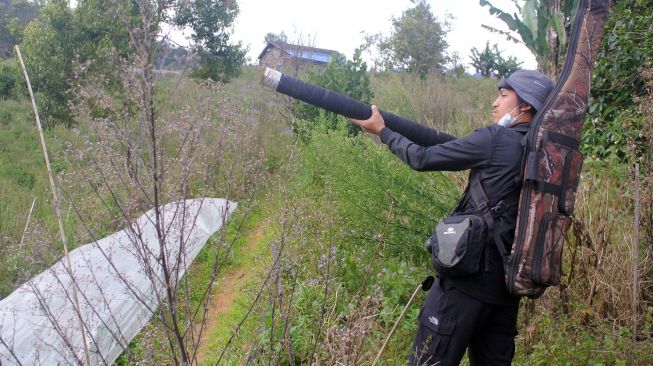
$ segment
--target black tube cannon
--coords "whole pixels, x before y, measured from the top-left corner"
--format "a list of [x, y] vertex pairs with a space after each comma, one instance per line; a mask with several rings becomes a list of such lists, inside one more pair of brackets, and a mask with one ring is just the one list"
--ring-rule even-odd
[[[350, 118], [364, 120], [371, 117], [371, 106], [345, 95], [298, 79], [284, 74], [276, 70], [266, 67], [261, 83], [265, 86], [283, 94], [334, 113]], [[379, 110], [387, 126], [389, 126], [408, 120], [385, 111]]]

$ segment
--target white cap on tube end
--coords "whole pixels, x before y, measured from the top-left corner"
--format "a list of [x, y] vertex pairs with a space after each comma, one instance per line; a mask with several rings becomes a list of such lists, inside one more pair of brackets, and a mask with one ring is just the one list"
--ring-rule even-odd
[[280, 81], [282, 74], [281, 72], [275, 70], [268, 67], [266, 67], [264, 73], [264, 74], [261, 80], [261, 83], [265, 86], [274, 89], [275, 91]]

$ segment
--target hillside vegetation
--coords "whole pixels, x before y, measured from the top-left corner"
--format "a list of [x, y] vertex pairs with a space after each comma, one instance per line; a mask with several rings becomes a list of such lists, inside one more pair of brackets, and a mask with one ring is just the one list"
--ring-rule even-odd
[[[244, 283], [239, 300], [230, 305], [231, 324], [209, 338], [209, 350], [202, 363], [213, 364], [222, 353], [221, 363], [288, 364], [323, 363], [369, 364], [411, 293], [431, 270], [423, 243], [437, 219], [448, 213], [464, 188], [465, 174], [412, 172], [375, 140], [365, 135], [350, 136], [342, 119], [335, 125], [320, 118], [293, 124], [299, 134], [308, 137], [295, 142], [282, 98], [257, 85], [260, 70], [251, 69], [229, 86], [212, 88], [202, 84], [161, 79], [161, 95], [168, 95], [161, 108], [173, 123], [177, 102], [204, 99], [220, 100], [220, 111], [211, 122], [233, 148], [220, 153], [221, 169], [201, 172], [202, 179], [190, 179], [190, 195], [224, 196], [243, 201], [242, 212], [230, 226], [226, 240], [209, 243], [189, 276], [190, 285], [208, 280], [217, 257], [227, 259], [223, 272], [239, 260], [224, 249], [227, 242], [244, 245], [239, 225], [266, 230], [261, 242], [264, 249], [249, 266], [258, 274]], [[636, 314], [638, 334], [633, 336], [630, 259], [632, 236], [634, 182], [630, 166], [588, 161], [584, 167], [574, 224], [566, 242], [563, 284], [548, 290], [540, 300], [523, 300], [515, 364], [651, 364], [653, 309], [650, 287], [651, 265], [649, 248], [641, 247], [639, 301]], [[2, 101], [4, 133], [0, 169], [0, 226], [2, 238], [2, 295], [6, 295], [21, 282], [50, 265], [61, 256], [42, 158], [26, 101]], [[371, 76], [376, 105], [456, 134], [463, 134], [486, 124], [496, 82], [490, 80], [435, 78], [423, 82], [405, 74], [384, 73]], [[61, 178], [66, 205], [66, 229], [73, 242], [81, 244], [90, 240], [80, 221], [97, 233], [108, 233], [120, 229], [124, 221], [113, 216], [97, 197], [91, 180], [91, 158], [80, 160], [79, 149], [97, 138], [98, 129], [81, 119], [76, 129], [57, 128], [47, 133], [54, 165]], [[385, 365], [403, 364], [416, 328], [416, 318], [422, 299], [412, 306], [383, 356]], [[167, 351], [164, 346], [151, 343], [160, 330], [155, 324], [134, 342], [132, 355], [120, 362], [162, 362]], [[37, 201], [24, 240], [19, 244], [33, 198]], [[204, 136], [208, 148], [218, 140]], [[146, 349], [158, 350], [155, 358]]]
[[[257, 364], [304, 364], [318, 361], [322, 364], [369, 364], [416, 286], [431, 272], [423, 242], [438, 219], [449, 211], [464, 187], [464, 176], [450, 173], [416, 173], [405, 167], [382, 146], [367, 136], [351, 136], [346, 133], [344, 120], [334, 131], [330, 122], [318, 119], [299, 126], [310, 130], [308, 142], [299, 143], [283, 174], [288, 174], [277, 193], [282, 210], [284, 246], [273, 246], [273, 256], [281, 256], [271, 271], [277, 280], [262, 290], [265, 297], [252, 305], [256, 316], [251, 316], [228, 347], [231, 364], [241, 364], [248, 360]], [[573, 227], [568, 234], [564, 256], [564, 274], [561, 286], [549, 289], [541, 299], [522, 301], [515, 365], [580, 364], [651, 364], [653, 312], [650, 284], [651, 274], [650, 247], [639, 246], [637, 307], [633, 308], [631, 255], [635, 185], [633, 173], [629, 165], [607, 164], [589, 159], [586, 163], [577, 200]], [[495, 92], [494, 82], [470, 79], [438, 79], [422, 83], [405, 75], [382, 74], [373, 76], [375, 104], [461, 135], [488, 122], [487, 110]], [[421, 300], [414, 304], [391, 341], [383, 359], [387, 365], [404, 364], [413, 338]], [[640, 205], [645, 205], [651, 194], [640, 178]]]
[[[189, 179], [189, 196], [226, 196], [244, 203], [223, 240], [210, 242], [189, 275], [190, 287], [209, 279], [219, 257], [225, 259], [221, 274], [239, 261], [224, 243], [246, 246], [240, 226], [265, 229], [260, 244], [264, 249], [249, 266], [259, 275], [249, 278], [229, 310], [230, 324], [217, 333], [207, 328], [209, 350], [202, 363], [213, 364], [222, 353], [221, 363], [288, 364], [323, 363], [369, 364], [414, 288], [432, 271], [423, 244], [435, 222], [449, 211], [465, 187], [465, 174], [412, 172], [370, 136], [348, 134], [344, 119], [335, 124], [321, 118], [293, 123], [297, 133], [305, 138], [295, 141], [284, 99], [258, 86], [259, 69], [250, 69], [228, 86], [212, 86], [192, 81], [159, 80], [162, 117], [174, 126], [182, 102], [192, 101], [200, 109], [186, 109], [183, 113], [199, 113], [205, 100], [218, 103], [219, 109], [205, 110], [209, 118], [204, 143], [206, 156], [197, 155], [196, 178]], [[584, 167], [573, 227], [568, 236], [562, 286], [548, 290], [540, 300], [523, 300], [515, 364], [650, 364], [652, 353], [653, 301], [650, 288], [651, 271], [650, 248], [640, 247], [638, 305], [634, 313], [631, 302], [631, 254], [634, 195], [633, 175], [629, 166], [589, 160]], [[2, 100], [4, 130], [0, 160], [1, 289], [3, 297], [31, 276], [49, 266], [62, 255], [49, 196], [47, 178], [27, 101]], [[382, 73], [371, 76], [375, 103], [385, 109], [460, 135], [487, 124], [489, 107], [495, 93], [495, 81], [466, 78], [433, 78], [423, 81], [406, 74]], [[88, 226], [95, 235], [112, 233], [126, 223], [99, 199], [93, 164], [104, 164], [97, 155], [86, 155], [102, 130], [90, 120], [79, 119], [75, 129], [56, 128], [47, 132], [53, 163], [60, 178], [66, 203], [64, 215], [67, 233], [74, 244], [89, 242]], [[416, 328], [416, 318], [422, 299], [412, 306], [383, 356], [385, 365], [403, 364]], [[166, 359], [166, 347], [153, 341], [162, 330], [155, 323], [133, 343], [131, 355], [120, 362], [158, 363]], [[34, 198], [36, 205], [22, 243], [24, 225]], [[211, 157], [210, 150], [216, 143], [232, 146]], [[130, 192], [119, 192], [121, 202], [129, 202]], [[651, 199], [643, 181], [642, 202]], [[633, 334], [633, 314], [637, 320], [637, 336]], [[140, 206], [134, 203], [133, 214], [138, 214]], [[172, 185], [177, 173], [168, 176]]]
[[[163, 244], [142, 263], [144, 274], [163, 268], [166, 275], [150, 280], [164, 288], [156, 299], [138, 300], [157, 309], [146, 326], [131, 343], [111, 334], [122, 353], [116, 365], [180, 365], [370, 365], [416, 286], [433, 273], [424, 243], [438, 219], [450, 212], [466, 185], [466, 172], [416, 173], [399, 161], [376, 137], [364, 134], [340, 116], [299, 103], [260, 86], [261, 69], [244, 65], [244, 45], [229, 41], [239, 11], [237, 0], [171, 0], [150, 1], [64, 0], [0, 0], [0, 237], [0, 300], [63, 257], [64, 248], [28, 93], [12, 47], [18, 44], [22, 50], [45, 128], [45, 138], [61, 204], [63, 230], [70, 250], [114, 233], [150, 209], [196, 197], [221, 197], [238, 202], [238, 209], [220, 231], [210, 239], [187, 273], [178, 281], [179, 261], [169, 261]], [[614, 1], [595, 67], [581, 149], [586, 154], [572, 224], [565, 241], [562, 283], [536, 300], [522, 299], [514, 365], [653, 365], [653, 129], [653, 0]], [[459, 137], [488, 124], [498, 78], [519, 66], [516, 59], [488, 43], [484, 56], [480, 79], [465, 74], [464, 58], [448, 50], [449, 21], [436, 19], [427, 0], [413, 0], [410, 8], [391, 20], [390, 35], [369, 35], [350, 61], [339, 55], [323, 68], [310, 69], [299, 77]], [[502, 21], [524, 25], [508, 37], [520, 36], [539, 61], [541, 69], [554, 74], [560, 69], [575, 0], [526, 1], [519, 14], [504, 14]], [[381, 365], [404, 365], [411, 347], [424, 294], [419, 294], [384, 351]], [[177, 47], [163, 37], [164, 25], [192, 30], [193, 45], [188, 49]], [[52, 315], [51, 327], [79, 335], [79, 324], [62, 324]], [[379, 54], [372, 72], [361, 55], [376, 48]], [[166, 224], [156, 219], [158, 243], [165, 243]], [[8, 339], [0, 339], [0, 351], [12, 347]], [[135, 234], [134, 252], [143, 247]], [[501, 11], [481, 0], [491, 13]]]

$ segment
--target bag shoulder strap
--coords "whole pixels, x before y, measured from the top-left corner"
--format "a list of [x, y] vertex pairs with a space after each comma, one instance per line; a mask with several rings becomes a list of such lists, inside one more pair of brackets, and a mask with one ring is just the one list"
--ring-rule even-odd
[[[494, 206], [490, 207], [491, 202], [488, 197], [481, 181], [479, 172], [470, 175], [468, 185], [465, 193], [469, 193], [477, 210], [482, 214], [488, 226], [488, 230], [492, 233], [493, 238], [499, 252], [504, 260], [509, 254], [499, 233], [498, 230], [494, 230], [495, 226], [494, 219], [500, 215], [507, 207], [504, 197]], [[530, 126], [530, 123], [526, 123], [512, 127], [521, 133], [526, 134]], [[505, 130], [502, 127], [495, 136], [495, 141], [499, 139]]]
[[483, 216], [488, 226], [488, 230], [492, 233], [494, 241], [502, 257], [505, 258], [508, 254], [502, 239], [498, 231], [494, 229], [494, 219], [505, 207], [504, 200], [500, 200], [494, 207], [490, 207], [490, 202], [486, 194], [479, 177], [477, 173], [470, 176], [469, 187], [469, 191], [477, 209]]
[[523, 149], [522, 154], [522, 161], [520, 173], [515, 179], [515, 183], [517, 186], [521, 186], [524, 179], [525, 174], [526, 158], [528, 153], [527, 142], [528, 137], [528, 133], [530, 129], [531, 122], [527, 122], [529, 123], [524, 123], [519, 125], [514, 128], [517, 132], [524, 134], [521, 141], [522, 149]]

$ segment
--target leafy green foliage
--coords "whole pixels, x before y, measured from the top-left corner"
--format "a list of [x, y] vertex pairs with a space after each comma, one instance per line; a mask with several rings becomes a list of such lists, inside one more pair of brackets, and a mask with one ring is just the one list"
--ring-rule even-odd
[[79, 0], [74, 10], [74, 20], [72, 25], [74, 34], [74, 42], [78, 57], [77, 61], [81, 63], [90, 62], [88, 73], [97, 75], [102, 74], [111, 75], [116, 72], [116, 67], [119, 58], [126, 59], [133, 53], [129, 43], [129, 35], [125, 22], [137, 23], [137, 12], [134, 6], [109, 0]]
[[21, 82], [21, 74], [19, 66], [15, 60], [2, 60], [0, 63], [0, 99], [5, 99], [13, 96], [15, 89], [17, 83]]
[[[346, 60], [343, 55], [337, 55], [323, 68], [313, 68], [308, 70], [307, 77], [308, 82], [333, 90], [365, 103], [370, 103], [373, 95], [367, 71], [367, 65], [361, 58], [361, 54], [360, 50], [356, 50], [351, 61]], [[314, 120], [323, 113], [324, 115], [324, 120], [334, 129], [344, 118], [331, 112], [324, 111], [314, 106], [304, 103], [298, 101], [295, 106], [297, 117], [304, 120]], [[359, 128], [348, 124], [347, 129], [351, 135], [359, 132]]]
[[650, 93], [645, 79], [640, 72], [643, 66], [650, 65], [653, 58], [653, 33], [650, 28], [653, 23], [653, 1], [626, 0], [616, 3], [606, 25], [606, 32], [600, 47], [592, 82], [591, 103], [588, 113], [588, 121], [582, 137], [583, 149], [585, 153], [593, 157], [603, 159], [632, 160], [641, 154], [644, 149], [648, 149], [642, 135], [642, 117], [637, 111], [636, 98], [644, 96]]
[[509, 75], [521, 67], [522, 62], [518, 61], [516, 57], [511, 56], [506, 59], [502, 56], [502, 52], [498, 50], [498, 46], [495, 43], [491, 49], [488, 40], [484, 49], [480, 52], [476, 47], [472, 48], [470, 57], [472, 60], [472, 65], [481, 76], [486, 77], [496, 77], [501, 78]]
[[[143, 29], [141, 12], [137, 4], [128, 1], [92, 0], [79, 0], [75, 8], [70, 8], [67, 1], [54, 0], [47, 3], [36, 21], [29, 23], [21, 33], [22, 40], [21, 49], [24, 55], [39, 107], [47, 127], [60, 123], [70, 127], [72, 120], [68, 105], [70, 100], [71, 82], [75, 79], [78, 68], [72, 65], [81, 64], [83, 78], [99, 78], [111, 93], [119, 97], [124, 86], [119, 79], [123, 60], [133, 60], [136, 53], [130, 44], [129, 27], [133, 29]], [[239, 73], [245, 57], [245, 51], [238, 45], [228, 45], [229, 29], [239, 11], [235, 2], [199, 0], [191, 2], [167, 3], [160, 6], [175, 6], [176, 13], [162, 14], [156, 18], [156, 24], [150, 24], [152, 31], [156, 32], [161, 22], [171, 17], [180, 26], [189, 26], [193, 31], [193, 38], [200, 43], [198, 68], [193, 72], [196, 77], [227, 81]], [[159, 43], [150, 46], [156, 49], [152, 65], [170, 65], [168, 61], [157, 58], [166, 47]], [[176, 54], [186, 55], [186, 51], [172, 50]]]
[[[127, 58], [131, 51], [128, 44], [128, 34], [124, 23], [118, 19], [116, 4], [106, 0], [81, 0], [73, 10], [65, 0], [54, 0], [47, 3], [42, 10], [37, 20], [29, 23], [24, 29], [20, 46], [37, 100], [39, 111], [43, 117], [45, 126], [49, 128], [59, 123], [69, 126], [73, 123], [69, 107], [71, 83], [74, 77], [76, 63], [86, 64], [86, 75], [100, 75], [113, 81], [114, 88], [118, 88], [117, 75], [117, 58]], [[108, 17], [107, 13], [115, 16]]]
[[69, 80], [72, 74], [72, 58], [75, 53], [73, 38], [73, 13], [66, 0], [52, 0], [43, 8], [37, 21], [30, 22], [25, 29], [22, 42], [20, 46], [30, 78], [40, 112], [43, 116], [45, 127], [51, 127], [59, 122], [69, 125], [72, 123], [71, 116], [66, 104], [68, 99], [65, 94], [69, 87]]
[[496, 7], [487, 0], [479, 0], [481, 6], [487, 6], [491, 14], [495, 15], [507, 25], [510, 31], [517, 32], [520, 39], [518, 39], [508, 32], [490, 27], [484, 26], [488, 30], [506, 35], [509, 39], [527, 46], [535, 56], [540, 69], [547, 74], [555, 76], [561, 69], [567, 49], [567, 39], [571, 30], [571, 25], [575, 16], [578, 0], [556, 0], [550, 1], [526, 0], [521, 8], [517, 4], [520, 14], [511, 14]]
[[403, 12], [401, 18], [392, 18], [393, 31], [389, 37], [380, 41], [378, 47], [381, 53], [384, 65], [389, 69], [399, 69], [418, 74], [423, 80], [429, 72], [443, 72], [449, 60], [446, 53], [448, 45], [445, 39], [447, 26], [436, 19], [432, 12], [429, 4], [424, 0], [411, 0], [415, 6]]
[[200, 59], [199, 67], [193, 73], [197, 78], [210, 79], [217, 81], [227, 81], [240, 74], [241, 68], [245, 61], [246, 51], [240, 42], [235, 45], [229, 44], [229, 30], [239, 11], [236, 1], [214, 0], [193, 0], [188, 2], [180, 2], [180, 8], [174, 20], [175, 24], [181, 27], [189, 27], [193, 30], [192, 39], [200, 45], [198, 50]]
[[0, 59], [10, 58], [13, 54], [13, 47], [19, 42], [20, 34], [20, 30], [30, 21], [37, 18], [40, 6], [36, 1], [22, 0], [0, 0]]

